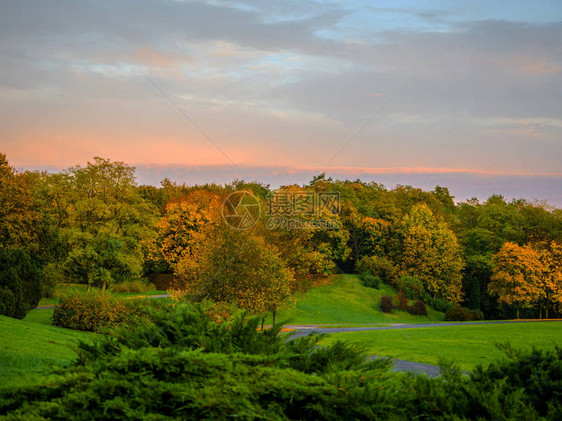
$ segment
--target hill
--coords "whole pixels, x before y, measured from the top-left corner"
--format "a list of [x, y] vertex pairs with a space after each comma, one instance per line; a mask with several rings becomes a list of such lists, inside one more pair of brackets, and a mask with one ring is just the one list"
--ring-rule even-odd
[[381, 296], [388, 295], [395, 297], [398, 293], [394, 288], [382, 283], [380, 289], [369, 288], [362, 285], [358, 275], [336, 275], [330, 284], [312, 288], [310, 292], [295, 295], [296, 305], [292, 308], [279, 312], [278, 320], [291, 324], [328, 324], [333, 323], [337, 324], [374, 323], [420, 323], [444, 320], [444, 314], [436, 311], [427, 305], [428, 316], [414, 316], [405, 311], [394, 310], [391, 314], [383, 313], [378, 308]]

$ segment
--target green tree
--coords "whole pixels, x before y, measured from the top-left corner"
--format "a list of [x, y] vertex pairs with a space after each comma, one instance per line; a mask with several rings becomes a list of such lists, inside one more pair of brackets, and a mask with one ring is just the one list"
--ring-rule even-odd
[[277, 250], [260, 236], [249, 230], [233, 230], [224, 226], [209, 234], [208, 241], [201, 241], [194, 245], [190, 254], [182, 256], [176, 267], [177, 282], [176, 286], [180, 294], [185, 294], [193, 300], [211, 299], [216, 302], [235, 303], [241, 308], [260, 315], [271, 310], [275, 321], [276, 312], [289, 300], [293, 289], [294, 279], [292, 271], [288, 268]]
[[60, 230], [60, 234], [67, 247], [67, 254], [62, 258], [64, 270], [71, 280], [101, 287], [113, 282], [119, 283], [126, 280], [138, 278], [141, 274], [143, 262], [148, 253], [149, 246], [154, 238], [158, 212], [154, 206], [142, 198], [136, 185], [134, 168], [122, 162], [113, 162], [96, 156], [92, 162], [88, 162], [85, 167], [75, 166], [63, 173], [48, 178], [49, 186], [48, 198], [53, 206], [53, 217]]

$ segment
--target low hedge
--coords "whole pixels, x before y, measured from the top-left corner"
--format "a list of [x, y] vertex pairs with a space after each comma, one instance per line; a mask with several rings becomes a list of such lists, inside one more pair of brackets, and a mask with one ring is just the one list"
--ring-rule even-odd
[[159, 305], [158, 300], [151, 299], [137, 300], [119, 298], [107, 292], [97, 290], [85, 293], [78, 293], [64, 297], [55, 308], [53, 316], [53, 325], [76, 330], [89, 331], [98, 331], [110, 328], [114, 328], [126, 324], [137, 324], [141, 319], [146, 318], [148, 308], [154, 307]]

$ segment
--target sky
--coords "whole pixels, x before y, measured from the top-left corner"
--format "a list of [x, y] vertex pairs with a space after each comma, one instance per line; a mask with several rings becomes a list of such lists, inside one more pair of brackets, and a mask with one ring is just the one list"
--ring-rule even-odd
[[304, 183], [323, 170], [332, 178], [377, 181], [391, 188], [400, 183], [430, 189], [437, 185], [447, 186], [459, 201], [473, 197], [484, 200], [493, 193], [562, 205], [562, 1], [299, 1], [65, 0], [0, 0], [0, 150], [16, 168], [59, 170], [89, 161], [96, 155], [136, 165], [139, 183], [156, 184], [164, 177], [188, 184], [256, 179], [273, 185]]

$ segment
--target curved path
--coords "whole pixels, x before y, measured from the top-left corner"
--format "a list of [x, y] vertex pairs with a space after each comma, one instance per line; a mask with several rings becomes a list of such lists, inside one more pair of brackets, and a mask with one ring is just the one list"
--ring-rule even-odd
[[523, 323], [544, 322], [551, 322], [562, 321], [559, 319], [554, 319], [534, 320], [517, 320], [495, 321], [458, 322], [419, 323], [390, 323], [386, 324], [382, 323], [373, 323], [379, 326], [351, 327], [326, 327], [330, 324], [304, 325], [284, 325], [285, 329], [293, 331], [295, 337], [305, 336], [311, 333], [319, 334], [328, 333], [339, 333], [382, 330], [401, 329], [429, 328], [440, 327], [478, 325], [501, 324]]
[[[311, 334], [322, 334], [385, 330], [400, 329], [432, 328], [437, 327], [460, 326], [488, 324], [523, 323], [554, 321], [560, 321], [560, 319], [554, 320], [519, 320], [497, 321], [461, 322], [411, 324], [387, 324], [383, 326], [347, 327], [336, 327], [330, 328], [328, 324], [320, 325], [286, 325], [285, 329], [293, 331], [292, 338], [302, 337]], [[429, 377], [436, 377], [440, 375], [440, 368], [437, 366], [398, 359], [392, 359], [393, 363], [393, 371], [406, 371], [416, 373], [414, 374], [424, 373]], [[370, 358], [382, 358], [377, 355]]]

